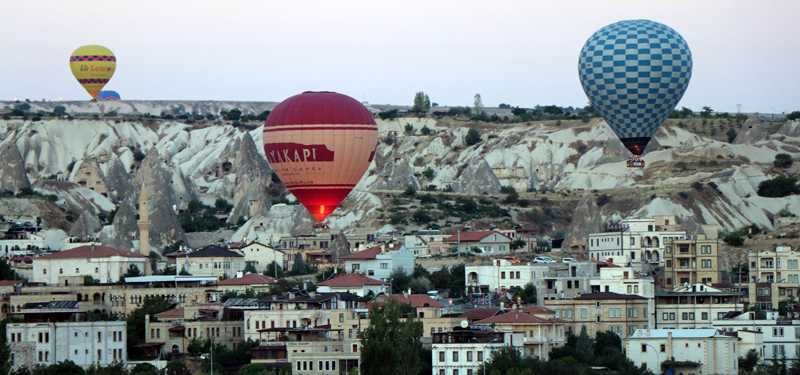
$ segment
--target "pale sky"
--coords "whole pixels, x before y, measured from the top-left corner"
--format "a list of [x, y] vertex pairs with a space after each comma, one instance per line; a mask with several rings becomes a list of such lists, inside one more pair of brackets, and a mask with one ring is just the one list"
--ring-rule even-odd
[[619, 20], [645, 18], [667, 24], [683, 35], [692, 50], [695, 69], [688, 89], [680, 105], [698, 109], [705, 104], [722, 111], [735, 111], [738, 102], [746, 112], [780, 112], [800, 109], [800, 0], [666, 0], [557, 0], [403, 0], [156, 0], [0, 0], [0, 39], [3, 49], [0, 71], [0, 99], [85, 99], [87, 95], [70, 74], [67, 58], [73, 49], [82, 44], [102, 44], [112, 49], [118, 60], [116, 75], [105, 88], [116, 90], [126, 99], [155, 99], [277, 101], [304, 90], [334, 90], [371, 103], [410, 104], [415, 91], [425, 90], [434, 102], [444, 105], [471, 105], [474, 93], [480, 93], [486, 106], [504, 103], [529, 107], [539, 104], [584, 105], [588, 102], [580, 85], [577, 72], [578, 53], [588, 37], [599, 28]]

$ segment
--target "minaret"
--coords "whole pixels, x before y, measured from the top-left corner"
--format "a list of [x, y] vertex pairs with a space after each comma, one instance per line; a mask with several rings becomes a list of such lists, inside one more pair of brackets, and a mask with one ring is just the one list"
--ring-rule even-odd
[[149, 258], [145, 264], [144, 274], [147, 275], [151, 274], [149, 256], [150, 252], [149, 233], [150, 226], [149, 217], [149, 187], [143, 183], [139, 199], [139, 207], [138, 211], [139, 215], [138, 227], [139, 231], [139, 253], [143, 256]]

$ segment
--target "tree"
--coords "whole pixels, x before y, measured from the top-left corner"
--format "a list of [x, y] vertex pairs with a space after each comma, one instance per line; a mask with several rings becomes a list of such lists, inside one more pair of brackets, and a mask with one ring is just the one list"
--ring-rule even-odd
[[5, 258], [0, 258], [0, 280], [18, 280], [22, 278], [12, 269], [10, 265], [7, 261], [7, 258], [3, 257]]
[[510, 248], [513, 250], [515, 250], [523, 248], [526, 246], [526, 242], [524, 240], [517, 238], [519, 239], [516, 239], [510, 243]]
[[780, 153], [776, 155], [773, 163], [775, 167], [785, 169], [790, 167], [793, 163], [792, 157], [788, 154], [782, 153]]
[[513, 294], [513, 298], [521, 303], [526, 304], [537, 304], [537, 292], [535, 286], [531, 283], [529, 283], [524, 286], [524, 288], [516, 287], [511, 288], [510, 290]]
[[131, 264], [125, 274], [124, 277], [137, 277], [141, 275], [141, 273], [139, 269], [136, 265], [132, 264]]
[[745, 357], [738, 357], [738, 365], [740, 369], [747, 374], [752, 373], [759, 361], [759, 356], [755, 349], [751, 349], [746, 353]]
[[474, 96], [473, 107], [473, 114], [475, 115], [479, 115], [483, 113], [483, 109], [484, 107], [482, 101], [481, 95], [477, 92]]
[[702, 118], [710, 118], [713, 113], [714, 112], [712, 108], [707, 106], [703, 106], [700, 115]]
[[416, 277], [412, 279], [408, 285], [412, 293], [417, 294], [423, 294], [427, 292], [432, 289], [433, 285], [429, 278], [422, 276], [420, 277]]
[[115, 362], [111, 364], [106, 366], [94, 364], [89, 367], [85, 372], [85, 375], [127, 375], [128, 371], [123, 363], [119, 362]]
[[800, 111], [794, 111], [786, 115], [786, 119], [791, 121], [800, 119]]
[[404, 128], [404, 130], [405, 134], [410, 135], [411, 135], [414, 133], [414, 129], [412, 125], [409, 123], [407, 123]]
[[362, 373], [369, 374], [384, 374], [413, 375], [419, 374], [423, 367], [421, 335], [423, 328], [421, 322], [413, 317], [404, 319], [403, 309], [399, 304], [391, 302], [370, 308], [369, 317], [370, 321], [369, 326], [365, 331], [362, 342], [361, 367]]
[[267, 265], [267, 266], [264, 272], [264, 275], [269, 276], [275, 278], [280, 278], [284, 276], [284, 272], [281, 266], [279, 265], [274, 261]]
[[430, 110], [431, 104], [428, 95], [421, 91], [415, 94], [412, 111], [419, 114], [426, 113]]
[[66, 108], [62, 105], [58, 105], [54, 107], [53, 111], [53, 115], [56, 116], [60, 117], [65, 115], [66, 113]]
[[796, 194], [800, 194], [800, 186], [798, 186], [798, 181], [796, 177], [784, 176], [779, 176], [770, 180], [765, 180], [758, 184], [758, 195], [764, 197], [784, 197]]
[[157, 368], [151, 364], [147, 363], [139, 363], [130, 371], [130, 375], [159, 375], [159, 372]]
[[238, 108], [235, 108], [229, 111], [224, 111], [221, 113], [224, 119], [228, 120], [229, 121], [239, 121], [241, 117], [242, 113]]
[[737, 136], [737, 133], [735, 129], [733, 128], [729, 128], [726, 133], [727, 141], [729, 143], [733, 143]]
[[422, 127], [420, 131], [422, 135], [423, 135], [427, 136], [432, 134], [432, 130], [426, 125]]
[[6, 328], [7, 330], [7, 319], [3, 319], [5, 320], [0, 321], [0, 375], [8, 374], [11, 368], [10, 349], [7, 343]]
[[169, 362], [164, 370], [164, 375], [191, 375], [191, 373], [183, 361], [177, 360], [173, 360]]
[[133, 358], [137, 358], [142, 355], [135, 350], [138, 345], [145, 342], [145, 316], [157, 314], [172, 308], [173, 304], [165, 297], [158, 296], [156, 297], [145, 297], [142, 307], [134, 310], [127, 318], [127, 346], [129, 350], [129, 357]]
[[411, 277], [401, 270], [398, 269], [392, 272], [390, 276], [391, 284], [391, 293], [401, 293], [408, 289], [409, 285], [411, 281]]
[[403, 194], [404, 195], [410, 197], [414, 197], [416, 194], [416, 190], [414, 186], [410, 184], [409, 184]]
[[246, 262], [245, 269], [244, 267], [243, 271], [245, 274], [250, 273], [256, 273], [258, 272], [253, 262]]
[[415, 224], [422, 225], [424, 225], [430, 223], [433, 219], [427, 212], [421, 209], [418, 209], [413, 213], [412, 218]]
[[431, 167], [427, 167], [423, 172], [422, 174], [426, 179], [431, 180], [435, 177], [435, 173], [434, 171]]
[[464, 140], [466, 145], [471, 146], [477, 144], [482, 141], [479, 131], [474, 128], [470, 128], [467, 133]]

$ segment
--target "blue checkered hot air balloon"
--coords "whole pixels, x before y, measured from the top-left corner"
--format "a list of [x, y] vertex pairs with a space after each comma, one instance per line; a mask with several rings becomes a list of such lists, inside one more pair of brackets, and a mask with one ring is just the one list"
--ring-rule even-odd
[[579, 59], [579, 73], [581, 84], [593, 107], [601, 114], [623, 143], [633, 154], [635, 159], [641, 156], [648, 142], [682, 97], [690, 80], [692, 68], [691, 52], [685, 40], [673, 29], [663, 24], [648, 20], [625, 20], [608, 25], [593, 34], [582, 48]]
[[104, 101], [116, 101], [121, 100], [121, 96], [115, 91], [111, 90], [104, 90], [99, 92], [96, 98], [97, 100]]

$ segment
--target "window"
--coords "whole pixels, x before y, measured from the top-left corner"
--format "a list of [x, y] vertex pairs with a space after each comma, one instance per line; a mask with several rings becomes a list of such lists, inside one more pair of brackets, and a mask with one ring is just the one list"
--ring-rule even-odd
[[579, 311], [579, 313], [580, 319], [584, 320], [588, 318], [588, 309], [584, 308], [581, 308]]
[[712, 261], [709, 259], [705, 259], [701, 260], [701, 267], [705, 269], [710, 269], [712, 266]]
[[608, 311], [608, 317], [611, 318], [618, 318], [622, 317], [622, 312], [620, 308], [609, 308]]
[[466, 354], [466, 361], [468, 362], [472, 362], [473, 360], [473, 352], [471, 351], [467, 351]]
[[484, 354], [483, 351], [477, 351], [477, 361], [479, 362], [483, 362], [484, 358]]
[[664, 353], [665, 351], [666, 353], [666, 345], [664, 344], [660, 344], [660, 352]]
[[453, 351], [452, 354], [452, 361], [454, 362], [458, 362], [459, 360], [459, 352], [457, 351]]
[[708, 313], [706, 312], [701, 312], [701, 320], [708, 320]]
[[709, 245], [701, 245], [700, 248], [701, 252], [699, 253], [704, 254], [711, 254], [711, 246]]
[[636, 318], [638, 317], [638, 313], [637, 308], [633, 307], [629, 307], [631, 308], [628, 308], [628, 312], [627, 316], [630, 318]]
[[784, 331], [782, 327], [774, 327], [773, 330], [773, 337], [783, 337]]
[[383, 269], [388, 269], [388, 263], [380, 263], [380, 268]]
[[441, 363], [445, 362], [445, 353], [444, 351], [440, 351], [439, 354], [439, 362]]
[[501, 272], [501, 279], [505, 279], [506, 278], [506, 274], [505, 272]]
[[641, 344], [641, 348], [640, 348], [642, 353], [646, 353], [647, 351], [647, 345], [645, 344]]
[[798, 269], [798, 260], [796, 259], [788, 259], [787, 262], [787, 268], [790, 269]]
[[59, 274], [63, 274], [63, 268], [59, 268]]
[[453, 375], [459, 375], [459, 370], [457, 369], [453, 369]]
[[102, 337], [101, 332], [97, 332], [97, 342], [100, 343], [102, 342]]

